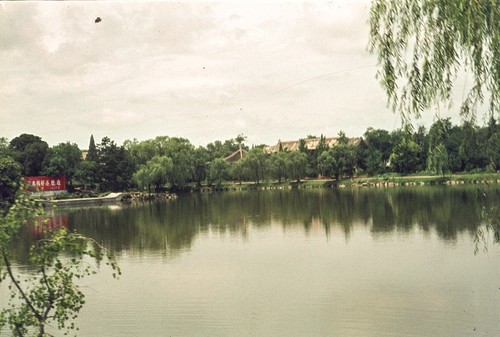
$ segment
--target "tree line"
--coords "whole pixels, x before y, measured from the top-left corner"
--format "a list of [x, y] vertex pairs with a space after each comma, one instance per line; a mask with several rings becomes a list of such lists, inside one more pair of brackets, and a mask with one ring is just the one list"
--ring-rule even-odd
[[[310, 136], [300, 140], [298, 152], [284, 150], [273, 153], [266, 153], [264, 145], [250, 147], [244, 144], [246, 138], [242, 135], [223, 141], [218, 140], [203, 146], [196, 147], [186, 138], [162, 136], [142, 141], [128, 140], [121, 146], [106, 136], [97, 144], [91, 135], [87, 155], [83, 158], [81, 149], [74, 143], [66, 142], [50, 147], [39, 135], [23, 134], [9, 141], [4, 138], [0, 138], [0, 176], [2, 189], [2, 201], [8, 200], [17, 188], [17, 181], [23, 176], [47, 175], [52, 176], [66, 176], [70, 191], [77, 186], [87, 189], [106, 191], [114, 191], [138, 188], [142, 190], [157, 191], [167, 188], [180, 189], [189, 184], [210, 184], [219, 185], [226, 181], [252, 181], [256, 183], [269, 180], [282, 182], [321, 177], [338, 179], [362, 175], [374, 175], [392, 172], [402, 174], [421, 172], [433, 174], [446, 174], [451, 172], [500, 171], [500, 127], [493, 116], [485, 126], [480, 127], [468, 121], [456, 126], [448, 119], [437, 119], [428, 130], [422, 126], [415, 130], [399, 129], [391, 132], [381, 129], [367, 128], [362, 141], [353, 146], [344, 132], [339, 132], [336, 146], [328, 147], [323, 136], [318, 137]], [[224, 159], [240, 149], [244, 157], [233, 164]], [[318, 144], [314, 150], [308, 150], [304, 143], [307, 138], [318, 138]]]

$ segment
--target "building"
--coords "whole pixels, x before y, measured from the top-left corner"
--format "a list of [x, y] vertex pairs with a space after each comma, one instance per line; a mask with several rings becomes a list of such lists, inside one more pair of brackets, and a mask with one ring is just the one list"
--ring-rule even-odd
[[247, 151], [242, 149], [241, 145], [240, 144], [240, 148], [236, 151], [230, 155], [224, 158], [225, 161], [231, 164], [234, 163], [235, 163], [243, 159], [243, 158], [246, 154]]
[[[298, 151], [300, 147], [300, 140], [294, 141], [283, 141], [279, 140], [277, 144], [275, 145], [265, 147], [264, 150], [267, 153], [276, 153], [282, 151]], [[308, 150], [313, 151], [317, 148], [322, 138], [308, 138], [304, 140], [305, 146]], [[332, 137], [328, 138], [324, 138], [325, 144], [329, 149], [337, 145], [339, 141], [339, 137]], [[348, 138], [348, 145], [356, 147], [365, 144], [362, 138], [358, 137], [359, 138]]]

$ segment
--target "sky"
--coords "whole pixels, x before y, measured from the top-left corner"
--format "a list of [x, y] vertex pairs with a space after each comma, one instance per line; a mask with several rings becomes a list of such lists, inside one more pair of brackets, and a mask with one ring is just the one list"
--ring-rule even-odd
[[[244, 1], [84, 2], [0, 2], [0, 137], [11, 139], [25, 132], [39, 136], [51, 146], [68, 141], [86, 149], [92, 133], [97, 143], [105, 136], [120, 144], [129, 139], [145, 140], [159, 136], [184, 137], [197, 146], [245, 135], [247, 144], [274, 144], [281, 140], [294, 140], [311, 135], [334, 137], [342, 130], [350, 137], [362, 136], [368, 127], [394, 130], [400, 126], [400, 117], [388, 109], [385, 95], [376, 78], [377, 59], [367, 51], [369, 0], [329, 0], [308, 2]], [[427, 112], [419, 123], [429, 127], [435, 115]]]

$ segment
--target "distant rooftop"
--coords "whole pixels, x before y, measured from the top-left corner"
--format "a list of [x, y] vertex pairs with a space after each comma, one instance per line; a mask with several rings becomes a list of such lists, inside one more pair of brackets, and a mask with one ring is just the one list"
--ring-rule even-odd
[[[275, 145], [265, 147], [264, 150], [267, 153], [275, 153], [280, 151], [280, 149], [284, 151], [298, 151], [300, 144], [300, 140], [292, 141], [283, 141], [279, 140], [277, 144]], [[316, 149], [320, 142], [320, 138], [307, 138], [309, 139], [304, 139], [306, 148], [311, 151]], [[325, 138], [325, 145], [329, 148], [333, 147], [339, 143], [339, 137], [331, 137], [329, 138]], [[359, 138], [348, 138], [348, 145], [353, 146], [357, 146], [363, 142], [362, 138], [358, 137]]]
[[223, 159], [229, 163], [234, 163], [240, 161], [245, 155], [247, 151], [243, 150], [240, 145], [240, 149], [239, 149], [230, 155]]

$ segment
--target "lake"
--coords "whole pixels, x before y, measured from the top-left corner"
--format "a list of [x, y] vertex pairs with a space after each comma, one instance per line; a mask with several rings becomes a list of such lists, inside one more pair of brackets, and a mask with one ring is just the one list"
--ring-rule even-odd
[[[493, 242], [492, 234], [483, 225], [490, 220], [489, 210], [498, 206], [500, 191], [499, 187], [465, 186], [410, 187], [409, 188], [331, 189], [232, 192], [183, 195], [176, 200], [143, 204], [58, 210], [53, 219], [103, 243], [117, 256], [123, 275], [116, 281], [106, 268], [83, 284], [87, 302], [77, 322], [80, 328], [79, 336], [403, 336], [500, 336], [500, 245]], [[19, 254], [19, 264], [23, 265], [23, 254]], [[26, 246], [31, 237], [27, 233]]]

